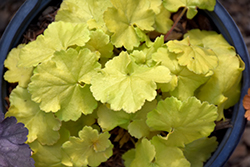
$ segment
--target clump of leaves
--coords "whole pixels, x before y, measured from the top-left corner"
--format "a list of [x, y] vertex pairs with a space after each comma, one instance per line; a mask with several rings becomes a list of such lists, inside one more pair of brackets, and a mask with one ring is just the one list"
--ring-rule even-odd
[[[36, 166], [98, 166], [106, 161], [112, 156], [115, 142], [119, 142], [121, 148], [129, 142], [133, 143], [122, 156], [124, 166], [128, 167], [173, 166], [202, 166], [216, 148], [218, 143], [215, 137], [209, 137], [215, 126], [215, 121], [224, 120], [223, 110], [232, 106], [238, 101], [240, 93], [240, 82], [244, 64], [231, 45], [217, 32], [194, 29], [185, 33], [182, 39], [166, 41], [166, 34], [171, 33], [176, 24], [171, 19], [171, 14], [184, 7], [180, 19], [186, 12], [189, 19], [193, 18], [197, 13], [197, 7], [201, 9], [214, 10], [215, 0], [204, 1], [160, 0], [87, 0], [82, 1], [72, 0], [64, 0], [56, 16], [56, 21], [49, 25], [45, 32], [35, 40], [25, 45], [21, 44], [10, 52], [4, 64], [8, 70], [3, 77], [9, 82], [17, 82], [18, 86], [10, 93], [10, 107], [5, 117], [15, 116], [19, 122], [23, 122], [29, 131], [27, 142], [33, 151], [33, 156]], [[120, 129], [117, 137], [111, 137], [115, 127]], [[157, 34], [153, 40], [151, 34]]]

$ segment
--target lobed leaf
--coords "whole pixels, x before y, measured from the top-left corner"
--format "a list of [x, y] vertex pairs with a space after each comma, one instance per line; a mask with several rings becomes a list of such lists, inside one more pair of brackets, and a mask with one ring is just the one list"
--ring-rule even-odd
[[166, 98], [164, 101], [160, 101], [156, 109], [148, 113], [147, 118], [147, 122], [148, 126], [156, 130], [163, 131], [167, 131], [168, 135], [167, 137], [172, 146], [182, 146], [202, 137], [207, 137], [213, 130], [215, 126], [214, 122], [217, 117], [217, 108], [213, 105], [208, 104], [210, 103], [205, 102], [201, 103], [199, 100], [194, 97], [191, 97], [184, 101], [177, 100], [175, 97]]
[[184, 100], [190, 97], [195, 95], [195, 91], [203, 84], [208, 80], [211, 74], [205, 74], [207, 75], [201, 74], [197, 74], [189, 70], [185, 67], [180, 66], [177, 59], [175, 54], [170, 52], [169, 53], [168, 47], [165, 45], [156, 50], [158, 51], [152, 55], [152, 59], [158, 63], [165, 66], [170, 69], [171, 73], [171, 74], [173, 78], [170, 83], [158, 84], [158, 88], [159, 88], [164, 92], [169, 92], [171, 95], [176, 97], [181, 100]]
[[34, 67], [38, 65], [39, 63], [44, 62], [51, 59], [51, 58], [56, 51], [65, 50], [69, 47], [74, 45], [83, 46], [85, 45], [88, 40], [89, 42], [90, 36], [89, 38], [90, 33], [85, 24], [78, 24], [68, 23], [60, 21], [60, 22], [52, 22], [44, 32], [44, 34], [38, 36], [36, 40], [31, 42], [28, 44], [21, 50], [20, 55], [20, 59], [18, 65], [18, 66], [22, 67], [26, 67], [28, 68], [34, 66]]
[[82, 1], [74, 0], [64, 0], [61, 4], [60, 9], [59, 9], [55, 19], [57, 21], [62, 21], [76, 23], [82, 23], [87, 24], [90, 29], [102, 29], [105, 33], [107, 29], [103, 20], [103, 14], [107, 9], [107, 8], [112, 6], [110, 0], [86, 0]]
[[113, 33], [111, 37], [111, 42], [118, 48], [124, 46], [127, 50], [131, 50], [135, 47], [138, 47], [141, 41], [141, 39], [137, 34], [135, 28], [137, 27], [142, 30], [145, 30], [150, 31], [154, 30], [153, 25], [155, 21], [155, 16], [154, 12], [150, 7], [150, 1], [148, 0], [111, 0], [113, 7], [107, 9], [104, 13], [104, 20], [109, 31]]
[[90, 40], [86, 43], [85, 47], [89, 49], [93, 52], [97, 51], [99, 52], [101, 57], [107, 58], [111, 58], [113, 54], [113, 46], [110, 42], [109, 36], [102, 31], [103, 30], [97, 29], [99, 30], [91, 31], [90, 34]]
[[189, 37], [185, 37], [182, 41], [178, 41], [176, 40], [170, 41], [166, 44], [168, 47], [169, 51], [175, 53], [177, 56], [178, 62], [181, 66], [185, 66], [191, 71], [198, 74], [206, 74], [217, 67], [218, 65], [218, 59], [217, 55], [213, 52], [213, 50], [202, 47], [197, 45], [193, 45], [191, 42]]
[[39, 105], [31, 100], [31, 96], [28, 91], [28, 90], [23, 88], [19, 86], [17, 86], [12, 92], [10, 96], [10, 107], [7, 113], [6, 112], [6, 117], [15, 116], [19, 122], [21, 122], [25, 124], [25, 126], [29, 131], [27, 142], [30, 143], [37, 139], [40, 143], [50, 145], [54, 144], [60, 137], [58, 130], [60, 129], [61, 123], [52, 113], [44, 113], [46, 112], [40, 110]]
[[4, 79], [10, 83], [18, 83], [18, 85], [24, 88], [26, 88], [27, 87], [29, 82], [30, 82], [30, 78], [32, 74], [33, 70], [33, 69], [31, 66], [30, 68], [20, 67], [17, 66], [20, 59], [19, 56], [22, 48], [26, 46], [24, 44], [20, 44], [17, 48], [13, 48], [9, 53], [7, 57], [4, 62], [4, 66], [8, 69], [5, 73], [4, 75]]
[[89, 86], [91, 78], [96, 72], [96, 70], [100, 68], [100, 64], [97, 62], [100, 54], [94, 53], [87, 49], [83, 49], [78, 52], [71, 48], [65, 51], [56, 52], [51, 60], [38, 66], [34, 74], [31, 79], [31, 83], [29, 85], [29, 90], [32, 95], [32, 100], [40, 104], [40, 108], [46, 112], [55, 112], [59, 119], [66, 121], [71, 120], [77, 120], [82, 114], [90, 114], [97, 107], [97, 103], [93, 97], [89, 89]]
[[31, 154], [31, 150], [28, 145], [23, 143], [27, 140], [27, 138], [28, 130], [26, 129], [22, 123], [17, 123], [17, 121], [15, 117], [9, 117], [2, 120], [1, 119], [0, 126], [0, 165], [1, 167], [20, 166], [21, 163], [23, 165], [21, 166], [30, 167], [34, 167], [34, 161], [31, 157], [30, 159]]
[[171, 80], [170, 71], [166, 67], [162, 66], [149, 67], [145, 66], [141, 66], [132, 61], [128, 53], [122, 52], [120, 55], [107, 62], [105, 67], [98, 75], [94, 76], [91, 82], [91, 90], [95, 98], [103, 103], [108, 103], [111, 105], [111, 109], [117, 111], [122, 109], [126, 112], [133, 113], [140, 109], [146, 100], [150, 101], [154, 100], [156, 94], [156, 83], [166, 83]]
[[69, 156], [71, 160], [72, 165], [79, 166], [97, 166], [102, 162], [106, 161], [112, 154], [112, 150], [113, 146], [109, 140], [110, 136], [108, 132], [105, 132], [100, 134], [99, 135], [97, 130], [90, 128], [92, 127], [85, 126], [79, 133], [79, 138], [75, 137], [70, 137], [69, 141], [65, 142], [62, 147]]

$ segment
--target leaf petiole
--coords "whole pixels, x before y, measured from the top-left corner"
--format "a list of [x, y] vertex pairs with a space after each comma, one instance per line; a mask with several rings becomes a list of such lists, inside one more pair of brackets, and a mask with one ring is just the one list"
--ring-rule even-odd
[[177, 18], [172, 27], [165, 35], [164, 37], [164, 41], [166, 41], [168, 37], [172, 32], [180, 20], [183, 16], [187, 10], [187, 7], [184, 7], [184, 8], [180, 14]]

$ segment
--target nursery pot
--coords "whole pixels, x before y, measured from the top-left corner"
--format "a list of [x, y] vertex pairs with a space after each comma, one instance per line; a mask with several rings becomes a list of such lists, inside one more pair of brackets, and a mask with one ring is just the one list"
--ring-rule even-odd
[[[220, 3], [218, 1], [213, 12], [205, 11], [206, 15], [210, 18], [218, 30], [230, 44], [234, 46], [237, 52], [245, 64], [245, 69], [243, 72], [241, 94], [239, 102], [234, 106], [233, 111], [233, 115], [230, 122], [231, 126], [227, 129], [217, 149], [210, 158], [205, 164], [205, 167], [222, 167], [226, 162], [236, 147], [243, 133], [245, 127], [246, 121], [244, 117], [245, 110], [242, 103], [243, 98], [247, 92], [247, 90], [250, 86], [249, 77], [249, 56], [244, 42], [241, 34], [239, 30], [231, 17]], [[7, 27], [0, 41], [0, 72], [2, 76], [0, 80], [1, 89], [0, 90], [0, 112], [6, 113], [6, 105], [5, 98], [7, 95], [7, 83], [4, 81], [3, 76], [5, 70], [4, 67], [4, 61], [8, 53], [11, 49], [19, 44], [23, 34], [32, 20], [40, 14], [50, 3], [61, 2], [60, 0], [41, 0], [26, 0], [11, 21]]]

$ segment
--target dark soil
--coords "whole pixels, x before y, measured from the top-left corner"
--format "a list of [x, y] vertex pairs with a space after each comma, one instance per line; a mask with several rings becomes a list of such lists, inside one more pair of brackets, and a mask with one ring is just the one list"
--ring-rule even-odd
[[[250, 51], [250, 0], [219, 0], [228, 11], [235, 21], [241, 31], [249, 51]], [[250, 122], [246, 127], [244, 134], [243, 133], [242, 139], [229, 160], [224, 167], [250, 167]], [[56, 13], [58, 7], [54, 6], [46, 9], [38, 19], [38, 21], [33, 23], [29, 28], [24, 35], [23, 42], [24, 43], [35, 40], [36, 36], [40, 34], [47, 28], [48, 24], [52, 22]], [[0, 38], [7, 24], [13, 16], [16, 11], [25, 0], [0, 0]], [[207, 19], [206, 20], [202, 14], [195, 18], [197, 19], [196, 22], [187, 22], [186, 20], [182, 20], [175, 30], [175, 37], [181, 38], [183, 33], [190, 27], [188, 26], [196, 27], [196, 26], [202, 29], [206, 29], [208, 30], [212, 29], [211, 25]], [[123, 146], [123, 150], [119, 150], [120, 145], [118, 141], [114, 143], [115, 147], [114, 152], [114, 156], [106, 163], [101, 164], [100, 167], [108, 167], [115, 163], [117, 166], [115, 167], [122, 167], [122, 161], [120, 155], [124, 153], [126, 149], [131, 148], [131, 144], [125, 145]], [[115, 129], [112, 133], [114, 134], [119, 133], [119, 129]], [[173, 15], [174, 20], [175, 15]]]

